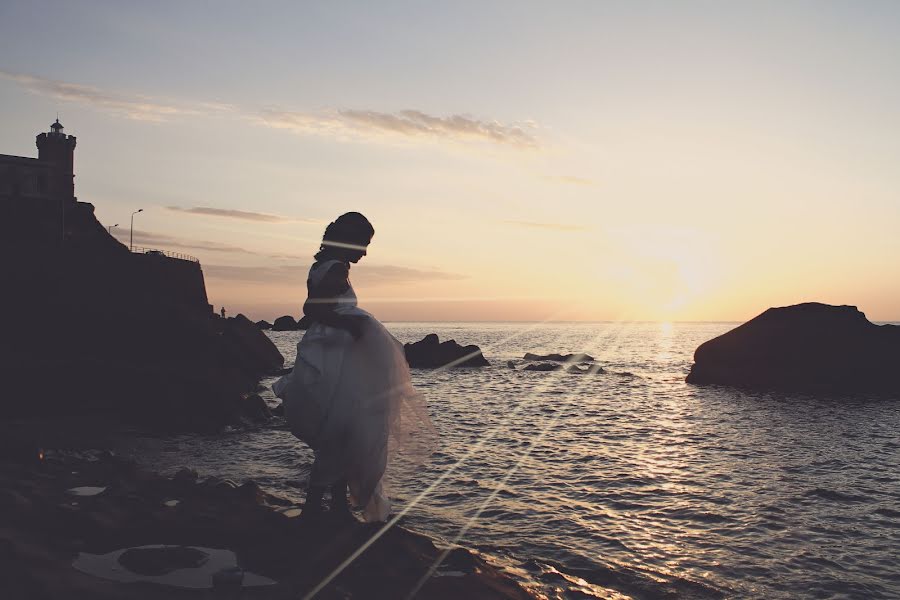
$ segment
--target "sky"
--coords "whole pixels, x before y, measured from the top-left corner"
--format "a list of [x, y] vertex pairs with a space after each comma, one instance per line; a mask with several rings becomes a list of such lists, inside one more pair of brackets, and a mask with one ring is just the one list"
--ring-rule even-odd
[[875, 321], [900, 319], [900, 2], [850, 1], [744, 2], [465, 2], [59, 2], [3, 0], [0, 8], [0, 153], [35, 157], [34, 137], [58, 117], [78, 141], [75, 155], [76, 195], [127, 244], [134, 210], [134, 244], [194, 255], [200, 259], [211, 303], [261, 320], [301, 312], [308, 269], [326, 224], [345, 211], [361, 211], [377, 230], [367, 257], [350, 271], [361, 305], [383, 320], [713, 320], [744, 321], [771, 307], [810, 301], [856, 305]]

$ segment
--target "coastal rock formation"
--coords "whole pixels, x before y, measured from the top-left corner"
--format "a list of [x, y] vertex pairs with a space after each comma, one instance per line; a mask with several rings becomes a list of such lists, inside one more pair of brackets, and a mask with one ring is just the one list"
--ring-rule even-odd
[[269, 321], [261, 320], [256, 322], [256, 326], [261, 330], [271, 330], [273, 326], [273, 324], [268, 322]]
[[716, 384], [801, 391], [876, 392], [900, 394], [900, 326], [872, 324], [855, 306], [834, 306], [818, 303], [806, 303], [782, 308], [771, 308], [750, 321], [699, 346], [695, 352], [693, 365], [687, 379], [687, 383]]
[[437, 334], [428, 334], [420, 341], [403, 345], [409, 367], [418, 368], [460, 367], [478, 367], [490, 365], [483, 355], [479, 347], [475, 345], [462, 346], [453, 340], [449, 340], [441, 343]]
[[165, 430], [209, 430], [240, 421], [242, 414], [241, 397], [254, 391], [259, 378], [283, 362], [260, 330], [244, 319], [213, 318], [199, 262], [130, 252], [95, 219], [92, 205], [73, 201], [45, 204], [25, 200], [8, 202], [0, 219], [0, 239], [16, 249], [0, 254], [5, 292], [0, 297], [0, 381], [4, 393], [0, 399], [0, 418], [100, 414], [113, 416], [145, 426]]
[[298, 329], [298, 323], [290, 315], [287, 315], [276, 318], [272, 326], [272, 331], [294, 331]]
[[584, 353], [564, 354], [553, 353], [546, 355], [542, 355], [527, 353], [523, 356], [524, 360], [541, 361], [570, 362], [592, 362], [596, 359], [589, 355]]

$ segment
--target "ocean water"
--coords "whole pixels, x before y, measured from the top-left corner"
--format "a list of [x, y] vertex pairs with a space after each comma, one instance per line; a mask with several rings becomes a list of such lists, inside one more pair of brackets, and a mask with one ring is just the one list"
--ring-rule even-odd
[[[684, 381], [697, 345], [734, 327], [728, 323], [580, 323], [576, 324], [478, 323], [395, 323], [388, 326], [402, 342], [417, 341], [428, 333], [482, 347], [492, 367], [441, 372], [413, 370], [414, 383], [427, 397], [430, 413], [440, 436], [440, 447], [428, 463], [410, 476], [389, 481], [398, 508], [411, 507], [404, 525], [442, 540], [475, 549], [548, 598], [900, 598], [900, 399], [861, 397], [818, 397], [688, 385]], [[229, 431], [218, 435], [131, 439], [123, 450], [158, 469], [173, 471], [181, 465], [238, 481], [253, 479], [271, 491], [301, 501], [311, 459], [309, 450], [276, 423], [259, 429]], [[524, 352], [588, 352], [607, 372], [599, 375], [522, 371]], [[300, 333], [269, 333], [291, 364]]]

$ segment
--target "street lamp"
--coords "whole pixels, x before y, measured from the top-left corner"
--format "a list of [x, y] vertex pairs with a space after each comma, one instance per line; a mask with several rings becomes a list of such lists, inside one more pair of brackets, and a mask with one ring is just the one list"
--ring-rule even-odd
[[130, 251], [133, 251], [133, 225], [134, 215], [138, 213], [143, 212], [143, 209], [138, 209], [140, 210], [134, 211], [131, 215], [130, 240]]
[[120, 224], [116, 224], [108, 226], [108, 231], [111, 236], [111, 229], [114, 227], [118, 227], [119, 225]]

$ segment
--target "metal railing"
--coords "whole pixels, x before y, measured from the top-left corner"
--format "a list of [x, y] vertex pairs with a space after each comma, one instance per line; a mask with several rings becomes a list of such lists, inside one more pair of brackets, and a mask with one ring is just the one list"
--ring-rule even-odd
[[183, 260], [196, 263], [200, 262], [198, 258], [186, 254], [168, 251], [153, 248], [139, 247], [132, 247], [131, 252], [139, 254], [146, 254], [158, 256], [162, 256], [174, 259]]

